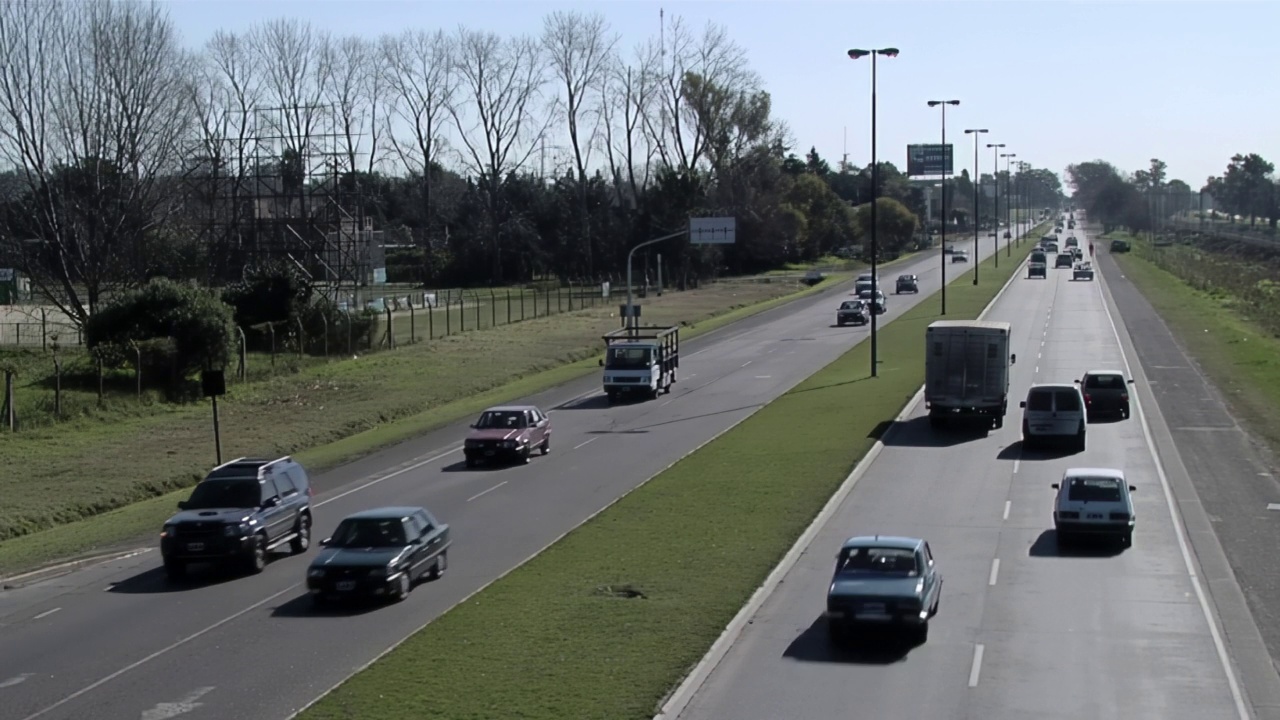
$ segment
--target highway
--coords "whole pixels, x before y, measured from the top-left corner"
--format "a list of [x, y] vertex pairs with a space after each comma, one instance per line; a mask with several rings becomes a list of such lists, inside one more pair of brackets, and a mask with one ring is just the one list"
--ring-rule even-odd
[[[1048, 281], [1020, 279], [994, 304], [985, 319], [1012, 322], [1017, 363], [1013, 369], [1010, 416], [1002, 429], [986, 434], [931, 431], [921, 402], [890, 431], [879, 454], [703, 682], [673, 708], [681, 719], [891, 718], [1011, 720], [1066, 718], [1193, 720], [1249, 717], [1250, 706], [1217, 624], [1216, 601], [1238, 602], [1241, 591], [1233, 579], [1216, 574], [1212, 596], [1191, 575], [1200, 568], [1173, 513], [1175, 503], [1144, 428], [1144, 413], [1158, 414], [1140, 369], [1132, 419], [1089, 425], [1086, 450], [1076, 455], [1022, 451], [1018, 404], [1032, 382], [1070, 382], [1091, 368], [1124, 368], [1129, 357], [1108, 311], [1101, 282], [1071, 282], [1069, 270], [1051, 270]], [[840, 650], [829, 646], [821, 617], [836, 550], [847, 536], [879, 533], [921, 536], [929, 540], [945, 581], [927, 643], [918, 647], [873, 641]], [[1069, 466], [1122, 467], [1136, 488], [1137, 527], [1132, 548], [1057, 550], [1051, 516], [1054, 484]], [[1261, 697], [1271, 698], [1277, 678], [1271, 667], [1251, 669]], [[1236, 613], [1231, 620], [1241, 627], [1253, 621]]]
[[[680, 381], [671, 394], [645, 403], [608, 407], [601, 396], [597, 374], [527, 399], [551, 411], [553, 451], [526, 466], [495, 470], [464, 470], [459, 446], [467, 430], [462, 422], [315, 478], [315, 539], [324, 538], [347, 513], [383, 505], [425, 505], [454, 529], [447, 576], [418, 587], [406, 603], [362, 610], [314, 612], [303, 587], [305, 569], [316, 549], [301, 557], [276, 559], [261, 575], [169, 585], [163, 578], [155, 549], [0, 593], [0, 702], [5, 720], [115, 720], [285, 718], [478, 589], [523, 562], [604, 507], [833, 360], [867, 335], [866, 328], [834, 328], [835, 307], [853, 289], [850, 284], [797, 301], [685, 343]], [[885, 287], [902, 271], [920, 275], [921, 294], [889, 297], [888, 321], [940, 287], [937, 254], [885, 267]], [[948, 266], [949, 279], [964, 267]]]

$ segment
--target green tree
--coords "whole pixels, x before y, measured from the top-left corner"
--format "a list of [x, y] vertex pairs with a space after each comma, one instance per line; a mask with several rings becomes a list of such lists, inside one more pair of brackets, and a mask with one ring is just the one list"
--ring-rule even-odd
[[[876, 223], [878, 227], [877, 240], [879, 251], [887, 253], [900, 253], [906, 251], [912, 242], [918, 225], [918, 219], [904, 204], [892, 198], [882, 197], [876, 200]], [[868, 246], [872, 230], [871, 217], [871, 205], [868, 203], [857, 208], [856, 213], [856, 222], [864, 248]]]

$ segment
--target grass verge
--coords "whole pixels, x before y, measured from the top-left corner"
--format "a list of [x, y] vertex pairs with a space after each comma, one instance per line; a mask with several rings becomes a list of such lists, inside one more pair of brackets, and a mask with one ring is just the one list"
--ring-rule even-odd
[[[606, 312], [588, 310], [450, 338], [436, 343], [324, 366], [286, 378], [236, 389], [229, 402], [221, 403], [224, 458], [242, 454], [292, 453], [312, 470], [323, 470], [470, 416], [486, 406], [533, 394], [596, 371], [599, 334], [617, 323]], [[56, 561], [127, 546], [154, 532], [212, 459], [208, 408], [170, 410], [161, 419], [141, 417], [107, 426], [85, 423], [74, 434], [58, 436], [55, 429], [1, 437], [0, 452], [8, 464], [30, 469], [0, 477], [0, 537], [7, 522], [10, 538], [0, 543], [0, 577]], [[714, 296], [707, 290], [674, 294], [646, 301], [646, 319], [657, 322], [690, 323], [683, 336], [688, 339], [804, 296], [820, 292], [849, 277], [841, 273], [812, 288], [794, 291], [794, 285], [770, 284], [722, 285]], [[167, 478], [163, 483], [140, 486], [139, 478]], [[254, 438], [272, 438], [265, 446]]]
[[[495, 717], [556, 720], [564, 718], [650, 718], [665, 695], [700, 658], [871, 446], [885, 421], [892, 420], [923, 382], [922, 336], [927, 325], [937, 319], [937, 303], [927, 299], [880, 331], [883, 365], [879, 379], [868, 379], [869, 344], [862, 343], [728, 432], [637, 489], [530, 561], [440, 617], [365, 671], [351, 678], [302, 714], [300, 720], [375, 718], [386, 720], [432, 716], [462, 720]], [[972, 286], [963, 274], [949, 289], [949, 319], [975, 318], [1013, 272], [1020, 271], [1030, 243], [996, 267], [983, 262], [981, 286]]]
[[1114, 233], [1105, 237], [1130, 240], [1132, 253], [1112, 255], [1117, 264], [1164, 320], [1175, 337], [1197, 362], [1226, 399], [1233, 414], [1274, 449], [1280, 449], [1280, 340], [1258, 323], [1242, 316], [1252, 307], [1241, 307], [1241, 299], [1234, 293], [1215, 288], [1214, 283], [1200, 282], [1200, 288], [1189, 285], [1187, 280], [1160, 267], [1152, 258], [1152, 253], [1178, 249], [1152, 248], [1146, 240], [1119, 233]]

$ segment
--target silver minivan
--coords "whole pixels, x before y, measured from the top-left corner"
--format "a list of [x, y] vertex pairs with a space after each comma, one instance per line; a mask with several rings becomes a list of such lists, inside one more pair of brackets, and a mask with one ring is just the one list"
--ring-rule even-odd
[[1056, 441], [1067, 442], [1078, 452], [1085, 449], [1086, 426], [1085, 405], [1080, 388], [1073, 384], [1038, 384], [1031, 387], [1025, 400], [1020, 403], [1023, 413], [1022, 433], [1024, 447], [1030, 448], [1044, 443]]

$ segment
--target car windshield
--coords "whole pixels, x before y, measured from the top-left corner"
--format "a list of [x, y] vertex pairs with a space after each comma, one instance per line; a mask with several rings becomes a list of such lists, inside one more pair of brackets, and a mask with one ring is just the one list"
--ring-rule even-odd
[[257, 478], [241, 478], [239, 479], [219, 479], [205, 480], [196, 486], [186, 504], [186, 509], [193, 510], [224, 508], [244, 509], [257, 507], [261, 500], [261, 492]]
[[1077, 477], [1069, 479], [1067, 496], [1069, 501], [1095, 502], [1118, 502], [1122, 500], [1122, 493], [1120, 481], [1113, 478], [1094, 478]]
[[1125, 384], [1123, 377], [1116, 375], [1088, 375], [1083, 386], [1087, 389], [1121, 389]]
[[860, 310], [863, 306], [860, 301], [844, 301], [840, 307], [841, 310]]
[[[873, 291], [869, 290], [865, 290], [859, 293], [861, 298], [868, 300], [872, 299], [873, 295]], [[878, 300], [882, 299], [884, 297], [882, 292], [876, 291], [874, 294], [875, 299]]]
[[911, 275], [902, 275], [897, 279], [901, 282], [915, 282], [915, 276]]
[[491, 410], [483, 413], [475, 425], [476, 429], [518, 429], [526, 426], [525, 418], [523, 411], [509, 410]]
[[844, 573], [905, 574], [909, 576], [917, 574], [918, 569], [914, 550], [905, 548], [855, 547], [843, 551], [837, 571]]
[[342, 521], [330, 540], [328, 547], [349, 548], [402, 547], [408, 543], [401, 518], [389, 518], [387, 519], [347, 519]]
[[639, 347], [620, 347], [616, 346], [609, 348], [606, 359], [606, 369], [644, 369], [651, 366], [651, 349]]

